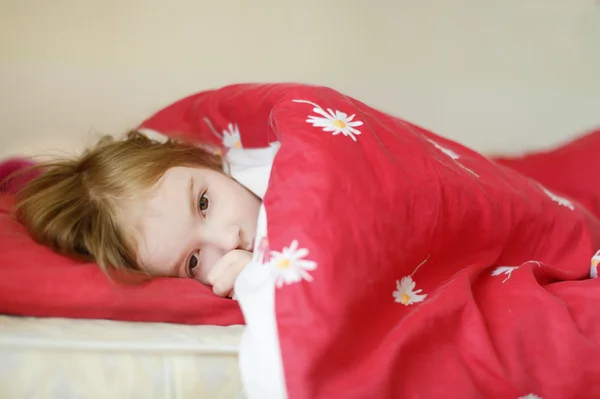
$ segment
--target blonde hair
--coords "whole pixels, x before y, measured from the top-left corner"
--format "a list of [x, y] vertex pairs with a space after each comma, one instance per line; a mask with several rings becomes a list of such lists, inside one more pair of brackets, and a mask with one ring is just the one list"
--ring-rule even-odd
[[24, 186], [16, 195], [15, 215], [26, 227], [36, 241], [51, 248], [56, 252], [73, 258], [96, 262], [109, 277], [115, 272], [119, 274], [145, 274], [137, 262], [133, 245], [120, 223], [118, 204], [123, 200], [131, 199], [153, 187], [168, 169], [179, 166], [207, 168], [218, 171], [223, 171], [221, 157], [195, 145], [169, 140], [163, 143], [150, 139], [138, 132], [129, 132], [125, 140], [117, 141], [105, 136], [93, 149], [76, 158], [52, 161], [41, 166], [45, 172]]

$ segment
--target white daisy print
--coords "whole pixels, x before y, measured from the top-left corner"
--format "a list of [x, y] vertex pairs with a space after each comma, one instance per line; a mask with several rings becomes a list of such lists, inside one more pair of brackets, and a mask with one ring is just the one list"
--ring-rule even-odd
[[429, 258], [429, 256], [422, 262], [417, 266], [411, 275], [403, 277], [401, 280], [396, 280], [396, 290], [392, 293], [396, 303], [401, 303], [406, 306], [412, 305], [412, 304], [424, 301], [428, 294], [421, 294], [422, 289], [415, 290], [416, 283], [412, 278], [419, 268], [427, 262]]
[[595, 253], [591, 260], [591, 264], [590, 277], [593, 278], [598, 278], [598, 266], [600, 263], [600, 250]]
[[547, 189], [543, 187], [541, 187], [545, 194], [555, 202], [559, 204], [561, 206], [563, 206], [571, 210], [574, 210], [574, 206], [572, 202], [571, 201], [557, 195], [553, 193]]
[[422, 291], [422, 289], [415, 290], [416, 283], [413, 280], [411, 276], [405, 276], [400, 281], [396, 280], [396, 289], [393, 293], [394, 298], [396, 303], [401, 303], [406, 306], [411, 305], [415, 303], [422, 302], [427, 296], [427, 294], [420, 294]]
[[227, 129], [223, 130], [223, 145], [228, 148], [242, 148], [241, 136], [240, 133], [239, 128], [237, 124], [229, 123]]
[[502, 267], [497, 267], [493, 272], [492, 270], [491, 276], [498, 276], [503, 274], [507, 276], [502, 282], [503, 283], [507, 281], [515, 270], [519, 269], [519, 267], [501, 266]]
[[461, 158], [460, 157], [457, 153], [450, 149], [443, 147], [434, 141], [430, 139], [427, 139], [434, 147], [443, 153], [454, 161], [458, 165], [463, 169], [476, 177], [480, 177], [475, 172], [461, 164], [461, 163], [457, 161]]
[[281, 252], [275, 251], [270, 251], [270, 265], [274, 274], [277, 287], [280, 288], [285, 284], [291, 284], [305, 280], [310, 282], [314, 278], [307, 272], [315, 270], [317, 266], [316, 262], [304, 259], [308, 255], [309, 251], [304, 248], [298, 248], [298, 240], [293, 240], [289, 247], [284, 247]]
[[327, 109], [327, 112], [318, 105], [312, 102], [304, 100], [293, 100], [294, 102], [301, 103], [306, 103], [314, 106], [313, 111], [321, 116], [310, 115], [306, 121], [315, 127], [319, 127], [323, 129], [323, 131], [332, 133], [332, 135], [337, 135], [341, 133], [345, 136], [350, 137], [353, 141], [357, 141], [356, 137], [362, 133], [355, 128], [364, 124], [360, 121], [354, 121], [355, 114], [349, 116], [345, 113], [337, 110]]
[[542, 399], [541, 397], [535, 394], [531, 393], [530, 394], [523, 396], [522, 396], [517, 399]]

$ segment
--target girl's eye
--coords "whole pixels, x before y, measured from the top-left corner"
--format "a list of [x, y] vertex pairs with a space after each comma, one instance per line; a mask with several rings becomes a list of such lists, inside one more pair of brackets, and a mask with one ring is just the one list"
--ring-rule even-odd
[[188, 277], [193, 278], [194, 278], [194, 272], [195, 268], [199, 265], [199, 253], [197, 252], [196, 251], [188, 261], [187, 271]]
[[203, 214], [208, 210], [210, 203], [209, 198], [205, 195], [207, 194], [202, 194], [198, 202], [198, 207], [202, 214], [203, 212]]

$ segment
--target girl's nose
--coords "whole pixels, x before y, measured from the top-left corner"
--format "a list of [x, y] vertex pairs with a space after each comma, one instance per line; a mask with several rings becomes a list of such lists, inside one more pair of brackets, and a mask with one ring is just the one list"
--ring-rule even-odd
[[240, 228], [237, 226], [232, 226], [227, 228], [214, 231], [207, 229], [203, 232], [200, 245], [200, 268], [195, 278], [208, 285], [207, 277], [210, 271], [223, 256], [227, 253], [238, 248], [241, 244], [240, 233]]
[[239, 248], [241, 243], [240, 230], [239, 226], [235, 225], [213, 229], [206, 229], [204, 232], [203, 242], [207, 245], [215, 247], [221, 250], [225, 253], [233, 250]]

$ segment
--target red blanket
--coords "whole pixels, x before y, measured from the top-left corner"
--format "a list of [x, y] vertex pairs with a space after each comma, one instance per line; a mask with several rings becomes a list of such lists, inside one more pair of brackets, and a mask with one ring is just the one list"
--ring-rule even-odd
[[[538, 398], [600, 398], [600, 281], [592, 279], [598, 262], [593, 256], [600, 247], [600, 224], [593, 208], [600, 171], [598, 133], [593, 146], [581, 147], [577, 157], [589, 157], [578, 179], [564, 179], [581, 187], [550, 183], [558, 168], [539, 183], [500, 164], [511, 164], [511, 159], [495, 162], [467, 148], [327, 88], [298, 85], [238, 85], [189, 98], [153, 118], [144, 125], [169, 134], [182, 133], [190, 138], [208, 138], [221, 131], [225, 146], [229, 140], [245, 147], [261, 147], [277, 140], [282, 145], [275, 158], [260, 223], [254, 261], [239, 277], [236, 288], [247, 323], [240, 359], [245, 386], [251, 398]], [[197, 114], [194, 127], [185, 116], [191, 105]], [[514, 168], [526, 170], [526, 160], [512, 160]], [[555, 154], [546, 154], [549, 164]]]

